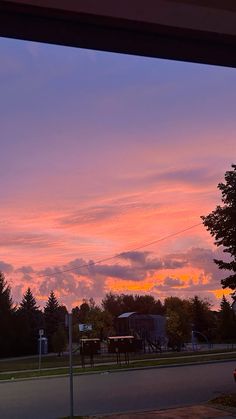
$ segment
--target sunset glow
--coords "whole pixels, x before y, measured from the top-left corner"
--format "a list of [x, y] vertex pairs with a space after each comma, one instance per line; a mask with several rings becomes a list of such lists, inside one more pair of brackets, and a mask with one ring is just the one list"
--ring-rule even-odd
[[[222, 276], [212, 258], [222, 256], [222, 249], [215, 248], [212, 238], [201, 225], [180, 234], [174, 234], [201, 222], [200, 216], [208, 214], [221, 202], [217, 184], [223, 180], [225, 171], [235, 162], [236, 104], [236, 75], [234, 69], [230, 69], [105, 53], [19, 41], [1, 39], [0, 98], [1, 144], [0, 268], [11, 286], [15, 302], [19, 302], [26, 287], [31, 287], [40, 305], [44, 305], [50, 291], [54, 290], [60, 301], [70, 307], [91, 296], [99, 303], [106, 292], [145, 294], [150, 293], [161, 300], [170, 295], [186, 298], [196, 295], [208, 298], [216, 308], [223, 294], [229, 294], [219, 286]], [[173, 236], [150, 246], [144, 245], [173, 234]], [[94, 265], [94, 261], [115, 256], [118, 257]]]

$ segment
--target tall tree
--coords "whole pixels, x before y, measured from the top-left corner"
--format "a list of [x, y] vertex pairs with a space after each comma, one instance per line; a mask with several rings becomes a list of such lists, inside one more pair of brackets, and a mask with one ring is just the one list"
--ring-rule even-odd
[[5, 357], [17, 354], [17, 349], [15, 343], [15, 321], [14, 323], [15, 308], [13, 305], [13, 301], [11, 295], [11, 290], [9, 285], [8, 285], [2, 272], [0, 272], [0, 357]]
[[160, 300], [156, 300], [152, 295], [135, 295], [135, 303], [134, 307], [137, 312], [141, 314], [159, 314], [159, 315], [163, 314], [164, 310], [164, 308]]
[[232, 170], [225, 172], [225, 183], [219, 183], [218, 188], [221, 192], [223, 205], [218, 205], [215, 210], [206, 216], [202, 216], [203, 223], [206, 228], [215, 239], [215, 246], [223, 246], [223, 251], [229, 254], [231, 258], [230, 262], [217, 259], [213, 261], [218, 265], [219, 269], [231, 272], [231, 274], [221, 280], [223, 288], [229, 288], [235, 291], [236, 289], [236, 165], [232, 164]]
[[13, 308], [13, 301], [11, 295], [11, 291], [10, 287], [5, 279], [4, 275], [0, 270], [0, 311], [1, 315], [3, 315], [7, 313], [12, 312]]
[[80, 323], [86, 323], [88, 314], [90, 310], [90, 306], [87, 300], [83, 300], [83, 302], [80, 306], [79, 311], [79, 318], [78, 318]]
[[59, 357], [66, 349], [67, 347], [67, 335], [65, 329], [61, 324], [56, 331], [56, 332], [53, 333], [52, 338], [52, 346], [53, 352], [57, 352]]
[[37, 306], [36, 299], [35, 299], [31, 290], [30, 287], [29, 287], [23, 296], [21, 303], [20, 302], [19, 310], [21, 310], [27, 313], [37, 312], [39, 310], [39, 306]]
[[104, 311], [102, 311], [102, 309], [96, 305], [92, 306], [90, 306], [90, 309], [88, 313], [87, 312], [86, 323], [93, 325], [92, 326], [92, 330], [89, 335], [92, 337], [98, 337], [102, 340], [110, 335], [114, 333], [113, 323], [113, 319], [112, 315], [108, 312]]
[[46, 331], [46, 335], [48, 339], [48, 345], [49, 351], [52, 351], [52, 337], [53, 335], [57, 330], [61, 321], [61, 316], [59, 310], [59, 303], [53, 291], [51, 291], [45, 306], [44, 313], [45, 325]]
[[[203, 336], [204, 335], [208, 340], [209, 338], [209, 331], [211, 324], [211, 319], [210, 304], [207, 300], [201, 299], [197, 296], [194, 296], [194, 298], [190, 299], [191, 309], [190, 307], [190, 312], [191, 314], [190, 319], [192, 323], [192, 330], [199, 334], [199, 339], [202, 340]], [[202, 338], [200, 337], [200, 333], [202, 334]]]
[[49, 351], [53, 351], [52, 338], [53, 336], [58, 330], [60, 327], [60, 330], [65, 330], [65, 317], [68, 312], [67, 311], [66, 307], [63, 305], [59, 305], [59, 303], [53, 291], [51, 291], [47, 302], [46, 303], [44, 310], [44, 317], [45, 323], [46, 335], [48, 339], [48, 345]]
[[187, 339], [185, 328], [185, 325], [183, 328], [183, 323], [182, 321], [183, 317], [177, 312], [169, 309], [167, 312], [167, 318], [166, 329], [168, 341], [168, 346], [174, 350], [180, 351], [182, 346]]
[[55, 310], [57, 310], [59, 306], [59, 303], [55, 295], [54, 291], [51, 291], [49, 295], [48, 299], [45, 306], [45, 312], [55, 312]]
[[32, 354], [37, 352], [38, 333], [39, 329], [43, 327], [43, 321], [42, 312], [40, 311], [36, 301], [30, 288], [28, 288], [23, 296], [22, 300], [17, 311], [17, 315], [19, 320], [19, 325], [21, 332], [19, 335], [19, 342], [20, 346], [19, 351], [22, 354]]
[[104, 299], [102, 301], [102, 308], [106, 311], [110, 313], [113, 317], [116, 317], [120, 315], [123, 311], [122, 296], [111, 292], [107, 294], [106, 294]]
[[190, 316], [190, 304], [188, 300], [182, 300], [177, 297], [167, 297], [164, 302], [164, 306], [167, 319], [167, 336], [169, 341], [168, 345], [175, 350], [180, 350], [182, 345], [190, 339], [190, 334], [191, 324], [189, 320]]

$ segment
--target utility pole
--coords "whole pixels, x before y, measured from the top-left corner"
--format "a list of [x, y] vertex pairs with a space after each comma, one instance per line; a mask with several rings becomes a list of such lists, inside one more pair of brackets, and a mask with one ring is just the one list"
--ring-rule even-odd
[[69, 337], [69, 370], [70, 388], [70, 419], [73, 419], [74, 415], [73, 406], [74, 406], [73, 395], [73, 370], [72, 351], [72, 313], [69, 313], [68, 316]]

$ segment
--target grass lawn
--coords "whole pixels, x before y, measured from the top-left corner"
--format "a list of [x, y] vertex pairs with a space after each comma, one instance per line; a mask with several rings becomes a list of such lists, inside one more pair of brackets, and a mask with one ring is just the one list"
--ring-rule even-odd
[[[209, 354], [213, 355], [224, 352], [224, 353], [229, 354], [235, 352], [236, 355], [236, 349], [231, 349], [217, 350], [211, 349], [213, 350], [200, 351], [196, 352], [173, 352], [153, 353], [139, 354], [141, 353], [131, 354], [129, 359], [133, 361], [142, 359], [143, 360], [155, 359], [159, 361], [165, 358], [179, 358], [191, 356], [195, 356]], [[33, 356], [28, 358], [20, 358], [12, 360], [4, 359], [0, 360], [0, 373], [8, 372], [12, 371], [33, 370], [38, 369], [38, 356]], [[41, 369], [59, 368], [68, 367], [68, 361], [69, 357], [68, 354], [63, 356], [51, 355], [42, 355]], [[99, 364], [99, 363], [112, 362], [116, 363], [116, 357], [112, 354], [107, 354], [103, 355], [94, 357], [94, 363]], [[81, 365], [80, 355], [76, 354], [77, 355], [73, 355], [73, 365]]]
[[[37, 358], [32, 360], [32, 358], [5, 362], [1, 361], [0, 366], [0, 380], [11, 380], [25, 378], [62, 375], [68, 375], [69, 371], [68, 366], [68, 356], [58, 357], [49, 356], [44, 358], [42, 362], [42, 368], [40, 372], [38, 369], [38, 365]], [[208, 352], [188, 353], [184, 352], [176, 354], [177, 353], [164, 354], [150, 354], [148, 359], [146, 355], [143, 360], [140, 353], [139, 355], [139, 360], [135, 360], [133, 356], [128, 368], [139, 368], [165, 366], [173, 364], [180, 364], [203, 362], [221, 360], [236, 360], [236, 352], [228, 351], [224, 353], [218, 353], [214, 351]], [[127, 365], [123, 363], [121, 365], [117, 365], [113, 358], [109, 358], [105, 361], [103, 357], [100, 362], [114, 361], [109, 365], [96, 365], [92, 368], [88, 366], [82, 369], [79, 365], [78, 355], [74, 360], [75, 367], [73, 369], [75, 374], [81, 374], [91, 372], [108, 372], [127, 368]], [[150, 355], [154, 358], [155, 359], [150, 359]]]

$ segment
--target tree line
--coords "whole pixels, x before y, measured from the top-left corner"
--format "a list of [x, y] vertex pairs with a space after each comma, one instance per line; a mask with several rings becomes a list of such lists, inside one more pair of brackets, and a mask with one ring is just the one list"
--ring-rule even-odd
[[[234, 313], [228, 300], [223, 296], [219, 311], [213, 311], [209, 302], [197, 296], [187, 299], [183, 299], [176, 297], [168, 297], [162, 302], [150, 295], [136, 295], [107, 293], [99, 306], [93, 299], [84, 300], [81, 305], [72, 308], [73, 328], [73, 341], [78, 343], [81, 336], [78, 328], [79, 323], [92, 325], [92, 331], [86, 336], [104, 339], [108, 336], [115, 334], [116, 317], [125, 312], [136, 312], [142, 314], [157, 314], [166, 316], [167, 322], [166, 326], [169, 345], [173, 348], [180, 347], [183, 343], [191, 340], [191, 334], [192, 330], [200, 333], [211, 342], [233, 342], [236, 338], [236, 325]], [[2, 273], [0, 271], [0, 357], [18, 356], [36, 354], [38, 349], [39, 330], [43, 329], [48, 340], [48, 346], [49, 352], [56, 352], [60, 353], [66, 349], [68, 339], [65, 318], [67, 313], [67, 308], [59, 303], [53, 291], [51, 291], [44, 308], [40, 309], [30, 287], [26, 290], [18, 307], [14, 304], [11, 294], [11, 289]]]

